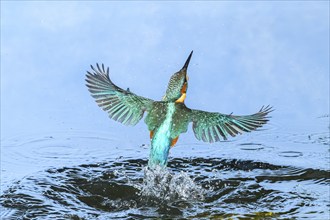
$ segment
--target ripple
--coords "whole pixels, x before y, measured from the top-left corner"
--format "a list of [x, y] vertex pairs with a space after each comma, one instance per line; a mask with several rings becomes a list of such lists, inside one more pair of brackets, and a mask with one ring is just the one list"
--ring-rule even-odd
[[280, 151], [278, 155], [282, 157], [299, 157], [303, 156], [303, 153], [302, 152], [294, 151], [282, 151], [281, 153]]
[[243, 143], [238, 145], [243, 146], [239, 148], [242, 150], [256, 151], [264, 149], [264, 146], [262, 144], [254, 143]]
[[86, 163], [73, 167], [51, 168], [34, 174], [21, 179], [12, 184], [0, 197], [0, 204], [5, 208], [7, 217], [22, 219], [67, 219], [160, 218], [280, 218], [305, 218], [324, 219], [328, 214], [326, 206], [329, 200], [327, 196], [329, 184], [329, 171], [316, 169], [304, 169], [287, 166], [281, 166], [249, 160], [238, 160], [215, 158], [173, 158], [169, 163], [169, 168], [155, 171], [146, 168], [147, 160], [139, 159], [124, 159], [98, 163]]
[[308, 139], [311, 143], [315, 143], [319, 144], [328, 145], [330, 146], [330, 136], [329, 132], [325, 132], [323, 133], [316, 133], [308, 135]]

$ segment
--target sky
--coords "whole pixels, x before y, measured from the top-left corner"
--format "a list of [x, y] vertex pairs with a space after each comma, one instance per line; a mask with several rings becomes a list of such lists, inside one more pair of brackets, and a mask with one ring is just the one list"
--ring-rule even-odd
[[[114, 83], [139, 95], [158, 100], [163, 96], [170, 76], [181, 68], [192, 49], [194, 53], [188, 70], [189, 84], [186, 105], [191, 108], [215, 112], [242, 114], [250, 114], [259, 110], [262, 105], [272, 105], [277, 110], [272, 113], [274, 123], [287, 124], [316, 118], [325, 115], [329, 115], [329, 1], [214, 1], [206, 2], [198, 1], [166, 2], [150, 1], [137, 2], [129, 1], [1, 1], [1, 140], [15, 136], [63, 131], [104, 131], [127, 132], [127, 128], [108, 119], [105, 112], [102, 112], [91, 97], [85, 86], [85, 74], [92, 64], [103, 63], [110, 68], [110, 75]], [[141, 133], [141, 128], [146, 130], [146, 126], [141, 123], [128, 133]]]

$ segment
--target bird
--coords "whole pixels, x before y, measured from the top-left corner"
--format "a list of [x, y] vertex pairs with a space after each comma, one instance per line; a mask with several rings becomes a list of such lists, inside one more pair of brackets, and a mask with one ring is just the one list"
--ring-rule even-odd
[[95, 67], [91, 64], [91, 71], [87, 71], [86, 78], [86, 86], [99, 107], [106, 111], [110, 118], [125, 125], [135, 125], [142, 119], [145, 112], [147, 112], [144, 122], [145, 122], [150, 132], [150, 139], [151, 143], [148, 163], [148, 167], [152, 168], [159, 167], [167, 167], [169, 151], [177, 142], [180, 134], [187, 132], [188, 126], [192, 122], [192, 129], [196, 138], [202, 141], [212, 143], [226, 140], [230, 136], [234, 137], [245, 132], [249, 132], [261, 127], [269, 121], [269, 113], [273, 111], [272, 106], [262, 106], [258, 112], [250, 115], [239, 116], [231, 114], [225, 114], [192, 109], [188, 108], [184, 103], [188, 87], [188, 82], [189, 78], [187, 72], [188, 66], [192, 56], [193, 52], [192, 50], [182, 68], [171, 76], [165, 94], [161, 100], [157, 101], [137, 95], [128, 89], [123, 89], [114, 84], [110, 78], [109, 73], [109, 66], [105, 69], [104, 64], [100, 65], [97, 62]]

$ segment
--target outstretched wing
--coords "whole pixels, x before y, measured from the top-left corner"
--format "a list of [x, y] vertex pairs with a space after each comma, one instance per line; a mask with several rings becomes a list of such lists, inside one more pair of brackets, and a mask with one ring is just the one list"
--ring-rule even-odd
[[198, 140], [202, 140], [206, 142], [214, 142], [219, 141], [222, 139], [226, 140], [229, 135], [233, 137], [240, 133], [253, 131], [267, 123], [269, 117], [268, 115], [273, 109], [269, 106], [265, 107], [262, 107], [259, 112], [251, 115], [242, 116], [228, 115], [218, 113], [214, 113], [196, 110], [192, 110], [192, 115], [191, 119], [193, 123], [193, 129], [195, 136]]
[[143, 117], [144, 111], [148, 111], [152, 107], [153, 100], [142, 97], [135, 94], [128, 90], [130, 89], [124, 90], [113, 84], [109, 77], [109, 68], [105, 71], [104, 64], [101, 68], [97, 63], [96, 66], [98, 68], [91, 67], [93, 71], [92, 73], [87, 71], [86, 78], [87, 86], [93, 98], [95, 98], [97, 103], [104, 111], [108, 112], [109, 117], [126, 125], [133, 125], [137, 124], [139, 120]]

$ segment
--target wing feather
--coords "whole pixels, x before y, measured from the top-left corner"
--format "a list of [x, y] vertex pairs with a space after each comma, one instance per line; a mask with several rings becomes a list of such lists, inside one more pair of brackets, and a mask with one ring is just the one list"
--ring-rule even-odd
[[87, 71], [86, 78], [86, 85], [92, 96], [95, 100], [99, 107], [108, 113], [109, 117], [126, 125], [135, 125], [142, 118], [145, 111], [149, 111], [152, 106], [153, 100], [142, 97], [135, 94], [127, 90], [124, 90], [117, 86], [110, 80], [109, 75], [109, 68], [105, 69], [103, 63], [102, 65], [96, 64], [96, 67], [91, 65], [92, 72]]
[[256, 113], [251, 115], [241, 116], [236, 116], [231, 114], [227, 115], [219, 113], [214, 113], [197, 110], [192, 110], [192, 115], [191, 119], [193, 123], [193, 129], [195, 136], [198, 140], [202, 140], [206, 142], [214, 142], [222, 140], [227, 140], [228, 135], [233, 137], [244, 132], [249, 132], [261, 127], [268, 122], [269, 118], [268, 114], [273, 111], [272, 107], [267, 106], [262, 108]]

